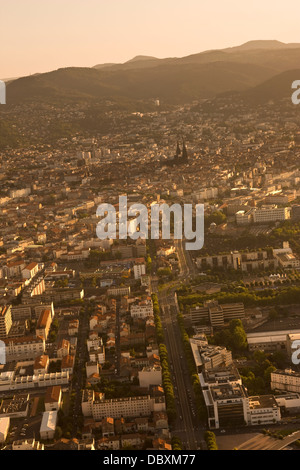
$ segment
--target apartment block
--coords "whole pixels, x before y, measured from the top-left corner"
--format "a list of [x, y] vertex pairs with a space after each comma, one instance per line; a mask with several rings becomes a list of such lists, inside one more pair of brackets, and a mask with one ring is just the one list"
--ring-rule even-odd
[[45, 339], [41, 337], [27, 336], [27, 337], [8, 339], [4, 340], [6, 347], [6, 356], [7, 362], [18, 361], [27, 360], [25, 361], [35, 360], [37, 356], [43, 355], [45, 351]]
[[0, 307], [0, 339], [6, 339], [12, 326], [12, 322], [11, 305], [5, 305], [7, 306]]
[[130, 295], [130, 291], [131, 291], [130, 287], [112, 287], [107, 290], [107, 295], [110, 296], [123, 296]]
[[206, 323], [214, 327], [223, 327], [225, 323], [227, 323], [234, 319], [241, 319], [241, 320], [245, 318], [245, 311], [243, 303], [225, 304], [219, 305], [217, 301], [209, 301], [205, 302], [203, 307], [199, 307], [193, 308], [184, 317], [194, 325]]
[[141, 319], [145, 319], [148, 317], [153, 317], [153, 304], [151, 299], [146, 299], [148, 300], [141, 301], [135, 304], [131, 305], [130, 310], [130, 314], [132, 318], [136, 319], [141, 318]]
[[45, 310], [43, 311], [42, 311], [39, 317], [36, 328], [36, 335], [37, 337], [41, 337], [47, 340], [52, 322], [51, 310]]
[[213, 370], [220, 367], [229, 367], [232, 363], [232, 353], [224, 347], [220, 346], [216, 346], [205, 343], [194, 338], [190, 338], [190, 343], [198, 373], [204, 370]]
[[280, 221], [284, 221], [289, 219], [290, 217], [290, 208], [287, 207], [283, 208], [279, 208], [275, 205], [272, 206], [264, 206], [263, 205], [261, 209], [255, 209], [253, 212], [253, 223], [258, 224], [265, 224]]
[[164, 397], [159, 397], [153, 398], [149, 396], [143, 396], [115, 399], [106, 399], [104, 394], [96, 394], [92, 391], [86, 389], [83, 393], [82, 404], [82, 412], [85, 417], [92, 416], [94, 420], [99, 421], [108, 416], [114, 418], [118, 418], [122, 417], [127, 418], [132, 417], [149, 416], [154, 411], [165, 411], [165, 401]]
[[198, 268], [201, 269], [208, 267], [213, 268], [221, 268], [226, 269], [230, 268], [247, 272], [251, 272], [255, 270], [262, 270], [273, 269], [278, 266], [278, 259], [274, 255], [272, 251], [262, 250], [261, 251], [247, 252], [240, 252], [236, 251], [229, 254], [209, 256], [198, 258], [196, 260]]
[[281, 391], [300, 393], [300, 373], [294, 371], [290, 369], [284, 370], [277, 370], [271, 373], [271, 389], [274, 390], [283, 390]]

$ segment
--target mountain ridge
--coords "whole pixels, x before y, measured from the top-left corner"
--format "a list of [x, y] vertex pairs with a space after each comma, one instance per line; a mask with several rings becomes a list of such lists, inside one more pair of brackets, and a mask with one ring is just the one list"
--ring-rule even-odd
[[124, 98], [131, 100], [147, 100], [157, 98], [169, 104], [185, 103], [195, 100], [211, 98], [220, 93], [232, 91], [244, 93], [258, 86], [282, 73], [295, 69], [295, 63], [300, 63], [300, 45], [296, 44], [292, 47], [278, 41], [252, 41], [232, 49], [229, 53], [224, 50], [214, 50], [179, 58], [158, 59], [150, 56], [137, 56], [125, 63], [117, 65], [103, 64], [93, 68], [83, 67], [71, 67], [63, 68], [43, 74], [38, 74], [14, 80], [7, 84], [7, 103], [19, 103], [38, 100], [45, 101], [62, 100], [73, 101], [87, 99], [96, 101], [101, 99]]

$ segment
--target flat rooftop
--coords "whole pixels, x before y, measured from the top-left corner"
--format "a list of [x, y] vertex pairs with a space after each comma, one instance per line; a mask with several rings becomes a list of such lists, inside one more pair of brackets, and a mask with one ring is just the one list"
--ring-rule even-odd
[[243, 398], [246, 396], [244, 388], [240, 385], [239, 384], [235, 385], [229, 384], [220, 384], [209, 388], [211, 392], [211, 393], [214, 400], [223, 400], [239, 398]]
[[278, 408], [278, 406], [274, 396], [270, 395], [266, 395], [264, 396], [257, 396], [249, 397], [249, 405], [250, 409], [254, 409], [273, 408]]
[[10, 414], [20, 412], [25, 412], [27, 408], [29, 399], [29, 395], [18, 395], [20, 396], [15, 396], [11, 399], [7, 399], [2, 401], [0, 408], [0, 417], [4, 414]]

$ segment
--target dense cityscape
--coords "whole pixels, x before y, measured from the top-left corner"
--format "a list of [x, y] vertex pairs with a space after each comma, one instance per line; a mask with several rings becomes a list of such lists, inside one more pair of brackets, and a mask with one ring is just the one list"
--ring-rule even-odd
[[[2, 448], [16, 450], [155, 450], [278, 449], [298, 446], [300, 410], [300, 370], [292, 362], [293, 342], [300, 339], [300, 174], [299, 170], [300, 138], [298, 108], [285, 100], [254, 106], [225, 96], [184, 105], [165, 106], [158, 98], [135, 105], [141, 111], [118, 109], [110, 102], [102, 103], [100, 124], [96, 130], [88, 126], [89, 117], [100, 110], [86, 104], [47, 106], [28, 104], [1, 108], [2, 119], [15, 123], [24, 138], [16, 145], [5, 145], [1, 152], [0, 228], [0, 336], [5, 363], [0, 367], [0, 440]], [[119, 195], [127, 195], [129, 203], [140, 202], [150, 208], [154, 203], [205, 204], [205, 244], [201, 251], [186, 251], [184, 240], [99, 240], [96, 235], [98, 204], [108, 201], [118, 211]], [[66, 126], [75, 118], [87, 124], [79, 129]]]
[[[75, 466], [138, 468], [187, 465], [202, 467], [206, 455], [212, 467], [226, 450], [239, 459], [238, 451], [300, 451], [300, 75], [299, 2], [262, 0], [200, 2], [196, 0], [137, 1], [9, 0], [0, 6], [0, 467], [12, 466], [11, 451], [49, 451], [49, 465], [60, 465], [54, 452], [75, 450]], [[36, 452], [33, 459], [44, 458], [45, 453]], [[72, 456], [69, 452], [66, 465], [72, 465]], [[291, 453], [280, 453], [286, 461]]]

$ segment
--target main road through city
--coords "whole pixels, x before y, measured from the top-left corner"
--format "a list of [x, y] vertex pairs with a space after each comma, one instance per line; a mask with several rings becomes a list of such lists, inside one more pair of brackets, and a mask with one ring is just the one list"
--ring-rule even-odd
[[[158, 295], [161, 311], [161, 318], [164, 329], [165, 341], [169, 355], [175, 395], [177, 412], [177, 419], [174, 425], [173, 434], [179, 437], [182, 441], [185, 448], [189, 450], [198, 450], [203, 440], [203, 436], [205, 429], [203, 425], [199, 423], [194, 394], [185, 356], [183, 346], [180, 329], [177, 321], [178, 307], [175, 292], [175, 287], [163, 291], [159, 293], [156, 282], [152, 282], [152, 288]], [[181, 271], [180, 276], [182, 280], [195, 273], [195, 270], [192, 262], [185, 251], [182, 241], [176, 241], [176, 247]]]

